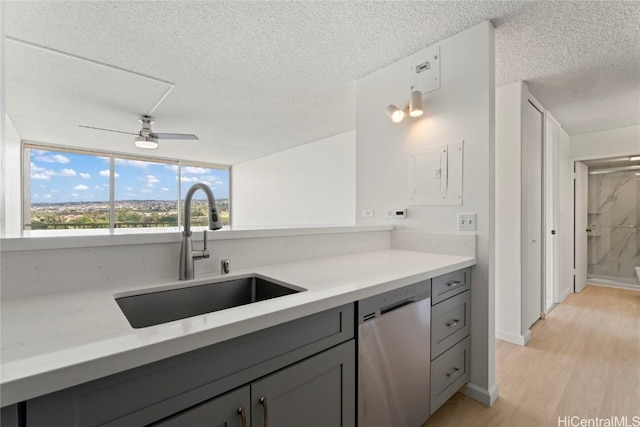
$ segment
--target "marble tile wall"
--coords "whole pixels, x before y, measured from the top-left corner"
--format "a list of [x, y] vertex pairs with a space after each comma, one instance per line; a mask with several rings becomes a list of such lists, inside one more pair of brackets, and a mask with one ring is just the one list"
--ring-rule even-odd
[[634, 268], [640, 265], [640, 177], [636, 171], [625, 171], [606, 174], [589, 175], [588, 188], [588, 220], [590, 231], [588, 239], [588, 275], [592, 278], [600, 278], [630, 283], [638, 283]]

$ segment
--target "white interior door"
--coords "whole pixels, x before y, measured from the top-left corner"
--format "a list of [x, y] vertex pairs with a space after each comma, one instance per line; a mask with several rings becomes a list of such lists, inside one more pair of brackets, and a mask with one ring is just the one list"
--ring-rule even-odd
[[586, 287], [587, 275], [587, 241], [588, 237], [587, 233], [588, 221], [587, 217], [588, 213], [588, 168], [583, 162], [575, 162], [575, 223], [574, 236], [575, 240], [574, 259], [575, 271], [574, 292], [579, 292]]
[[545, 314], [550, 311], [555, 301], [554, 297], [559, 275], [559, 251], [558, 246], [560, 186], [559, 181], [559, 150], [560, 126], [552, 119], [545, 114], [544, 161], [544, 261], [544, 278], [543, 297]]
[[542, 309], [542, 195], [542, 163], [543, 119], [542, 114], [531, 102], [527, 102], [523, 110], [522, 133], [522, 295], [523, 299], [522, 304], [523, 332], [539, 319]]

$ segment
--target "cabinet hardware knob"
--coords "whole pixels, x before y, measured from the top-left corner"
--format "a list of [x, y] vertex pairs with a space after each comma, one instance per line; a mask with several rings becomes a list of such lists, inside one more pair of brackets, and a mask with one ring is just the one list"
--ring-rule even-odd
[[455, 376], [460, 370], [457, 368], [453, 368], [453, 371], [448, 373], [446, 373], [446, 376], [450, 378], [451, 377]]
[[264, 427], [268, 427], [269, 425], [269, 419], [268, 406], [266, 397], [262, 396], [259, 400], [260, 404], [263, 406], [264, 420]]
[[246, 409], [245, 408], [243, 405], [242, 407], [238, 408], [238, 412], [241, 417], [242, 427], [247, 427]]
[[453, 281], [455, 282], [451, 282], [446, 285], [449, 287], [454, 287], [460, 285], [461, 282], [459, 281]]
[[447, 328], [448, 327], [451, 327], [456, 326], [459, 322], [461, 320], [457, 319], [454, 319], [450, 322], [446, 323]]

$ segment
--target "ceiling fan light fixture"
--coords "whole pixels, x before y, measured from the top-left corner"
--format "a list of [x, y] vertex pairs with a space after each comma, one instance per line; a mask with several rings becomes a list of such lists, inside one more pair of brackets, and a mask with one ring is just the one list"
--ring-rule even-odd
[[139, 148], [148, 149], [154, 149], [158, 148], [158, 143], [156, 138], [150, 137], [140, 136], [136, 136], [134, 142], [135, 146]]

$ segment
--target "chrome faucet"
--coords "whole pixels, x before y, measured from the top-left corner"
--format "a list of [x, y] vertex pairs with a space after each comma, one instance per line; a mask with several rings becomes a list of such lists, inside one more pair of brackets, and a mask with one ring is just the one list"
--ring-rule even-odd
[[208, 199], [209, 207], [209, 212], [208, 221], [210, 230], [216, 230], [222, 228], [222, 223], [220, 220], [215, 204], [215, 199], [212, 190], [206, 185], [202, 183], [196, 183], [188, 190], [185, 198], [184, 219], [184, 227], [180, 257], [179, 274], [179, 280], [189, 280], [194, 278], [194, 261], [197, 260], [209, 258], [210, 254], [207, 248], [207, 230], [204, 231], [204, 245], [202, 250], [194, 251], [192, 246], [190, 218], [191, 214], [191, 203], [193, 195], [198, 189], [202, 189], [205, 193]]

